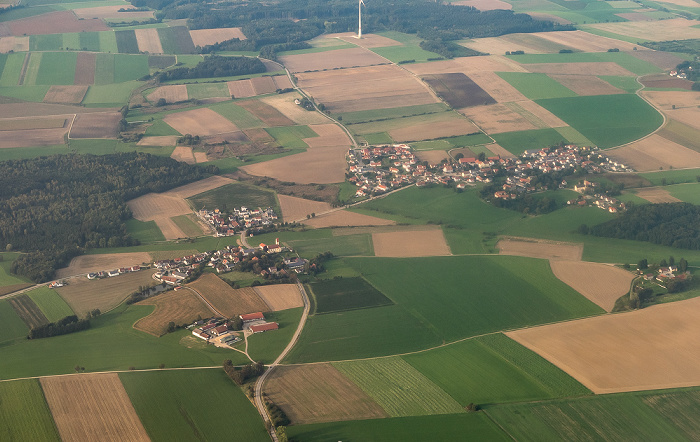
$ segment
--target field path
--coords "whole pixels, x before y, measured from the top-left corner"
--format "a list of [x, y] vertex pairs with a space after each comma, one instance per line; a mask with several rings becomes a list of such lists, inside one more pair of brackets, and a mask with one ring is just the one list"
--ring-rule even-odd
[[188, 286], [184, 286], [184, 288], [189, 290], [193, 292], [196, 296], [198, 296], [201, 301], [205, 303], [212, 312], [218, 315], [223, 318], [226, 318], [226, 315], [224, 315], [220, 312], [210, 303], [202, 296], [200, 292], [193, 288]]

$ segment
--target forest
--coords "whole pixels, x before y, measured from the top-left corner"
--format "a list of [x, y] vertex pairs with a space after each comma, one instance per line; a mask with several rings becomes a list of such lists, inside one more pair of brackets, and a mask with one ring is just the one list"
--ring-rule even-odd
[[173, 159], [132, 152], [100, 156], [88, 155], [62, 155], [0, 162], [0, 246], [8, 251], [13, 250], [25, 252], [12, 265], [11, 272], [41, 283], [52, 278], [56, 269], [65, 265], [74, 257], [91, 248], [127, 246], [138, 244], [126, 231], [125, 222], [132, 214], [124, 202], [150, 192], [160, 192], [203, 178], [218, 171], [214, 166], [204, 169], [178, 162]]
[[682, 202], [680, 203], [668, 203], [633, 206], [612, 220], [590, 227], [589, 233], [597, 236], [650, 242], [656, 244], [678, 248], [696, 250], [700, 249], [700, 206]]
[[214, 55], [204, 59], [193, 68], [181, 67], [166, 71], [159, 72], [156, 77], [160, 82], [164, 82], [174, 80], [198, 78], [212, 78], [263, 73], [267, 70], [261, 60], [257, 58], [247, 57], [223, 57]]

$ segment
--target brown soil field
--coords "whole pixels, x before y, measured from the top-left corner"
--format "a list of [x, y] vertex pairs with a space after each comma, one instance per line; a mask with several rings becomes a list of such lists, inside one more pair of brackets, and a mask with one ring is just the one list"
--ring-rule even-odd
[[277, 89], [284, 89], [293, 88], [294, 86], [291, 81], [287, 75], [280, 75], [272, 77], [275, 83]]
[[373, 34], [363, 34], [362, 39], [356, 39], [356, 33], [343, 33], [341, 34], [330, 34], [325, 37], [332, 38], [337, 38], [346, 42], [365, 48], [371, 48], [395, 46], [401, 46], [402, 43], [384, 36]]
[[[103, 313], [115, 307], [141, 286], [149, 286], [157, 284], [151, 276], [154, 272], [150, 270], [142, 270], [142, 271], [130, 273], [98, 280], [88, 280], [85, 276], [70, 280], [70, 284], [54, 290], [66, 301], [76, 314], [81, 316], [96, 308], [100, 309]], [[118, 268], [118, 266], [110, 266], [109, 271]], [[132, 265], [139, 263], [135, 261]]]
[[660, 79], [641, 79], [643, 85], [648, 88], [671, 88], [680, 89], [691, 90], [693, 82], [689, 80], [677, 78], [670, 78], [666, 76], [666, 78]]
[[543, 125], [543, 127], [563, 127], [568, 126], [564, 121], [549, 111], [533, 101], [529, 100], [525, 100], [523, 101], [519, 101], [515, 103], [508, 103], [507, 106], [512, 110], [520, 114], [531, 121], [536, 125]]
[[250, 141], [257, 142], [271, 142], [275, 139], [266, 131], [262, 128], [255, 128], [253, 129], [247, 129], [242, 131]]
[[309, 125], [310, 128], [320, 136], [317, 137], [307, 138], [303, 141], [312, 148], [323, 147], [335, 147], [340, 146], [348, 148], [352, 145], [352, 143], [343, 129], [333, 123], [328, 123], [324, 124]]
[[552, 271], [556, 277], [608, 312], [612, 311], [616, 300], [629, 292], [631, 283], [636, 276], [632, 273], [610, 265], [588, 262], [574, 261], [552, 260], [550, 264]]
[[119, 12], [119, 9], [129, 8], [130, 5], [117, 5], [115, 6], [103, 6], [86, 8], [74, 9], [73, 11], [78, 18], [91, 19], [89, 18], [106, 19], [117, 19], [127, 21], [141, 19], [154, 18], [154, 11], [143, 11]]
[[258, 312], [270, 311], [266, 304], [257, 294], [253, 288], [234, 289], [225, 282], [215, 275], [211, 273], [205, 273], [196, 281], [187, 285], [198, 291], [217, 310], [229, 318], [243, 314]]
[[0, 296], [2, 296], [13, 293], [20, 290], [33, 286], [35, 284], [13, 284], [15, 285], [0, 286]]
[[[695, 39], [700, 38], [700, 28], [696, 28], [695, 25], [700, 25], [699, 21], [678, 18], [674, 19], [653, 21], [635, 22], [600, 23], [590, 25], [591, 27], [613, 33], [640, 39], [640, 41], [668, 41], [678, 39], [680, 34], [685, 39]], [[632, 48], [623, 48], [624, 43], [620, 42], [615, 45], [610, 47], [617, 47], [623, 50], [632, 50]]]
[[524, 65], [530, 72], [537, 73], [568, 75], [574, 75], [584, 73], [595, 76], [634, 76], [636, 75], [613, 62], [583, 62], [579, 63], [536, 63]]
[[700, 341], [696, 338], [700, 333], [700, 321], [696, 320], [700, 313], [700, 298], [662, 304], [627, 313], [601, 316], [505, 333], [510, 337], [526, 347], [536, 352], [569, 374], [597, 394], [695, 386], [700, 384]]
[[309, 111], [294, 103], [294, 99], [301, 97], [297, 94], [284, 94], [280, 95], [273, 95], [260, 98], [260, 101], [269, 105], [276, 109], [288, 118], [300, 125], [319, 124], [327, 123], [329, 121], [326, 117], [319, 113], [314, 111]]
[[649, 171], [658, 170], [661, 166], [665, 169], [676, 168], [695, 168], [700, 167], [700, 153], [680, 145], [655, 134], [648, 137], [617, 149], [606, 151], [608, 156], [625, 164], [633, 168], [638, 171]]
[[298, 220], [305, 220], [307, 214], [315, 213], [318, 214], [331, 210], [331, 205], [325, 202], [315, 201], [287, 195], [277, 194], [283, 218], [287, 222]]
[[266, 303], [270, 310], [277, 311], [300, 307], [304, 305], [300, 292], [295, 284], [275, 284], [273, 285], [261, 286], [254, 288], [258, 296]]
[[665, 112], [668, 117], [672, 119], [685, 124], [693, 128], [700, 130], [700, 118], [698, 118], [698, 109], [690, 108], [681, 108], [683, 109], [670, 110]]
[[11, 21], [7, 23], [13, 35], [18, 36], [81, 32], [109, 31], [110, 30], [101, 19], [78, 19], [72, 11], [59, 11]]
[[550, 77], [564, 86], [575, 92], [577, 94], [582, 96], [620, 94], [627, 93], [613, 86], [607, 82], [593, 75], [556, 75], [552, 74]]
[[191, 146], [181, 146], [176, 147], [172, 153], [171, 158], [175, 159], [175, 160], [189, 164], [195, 164], [195, 160], [193, 154]]
[[162, 54], [163, 50], [158, 32], [156, 28], [146, 28], [142, 29], [138, 29], [134, 30], [137, 41], [139, 51], [154, 54]]
[[415, 153], [420, 161], [427, 161], [428, 163], [438, 165], [444, 159], [449, 160], [450, 156], [446, 151], [442, 150], [432, 150], [428, 151], [416, 151]]
[[451, 254], [450, 250], [445, 240], [442, 230], [436, 229], [434, 230], [406, 231], [379, 233], [372, 234], [375, 256], [380, 257], [411, 257], [442, 256]]
[[20, 103], [0, 104], [0, 118], [13, 118], [35, 116], [43, 117], [51, 115], [70, 115], [84, 113], [96, 113], [108, 111], [118, 111], [118, 109], [92, 108], [88, 108], [79, 106], [33, 102]]
[[219, 28], [217, 29], [208, 29], [190, 30], [190, 35], [195, 46], [203, 47], [207, 45], [212, 45], [220, 42], [237, 38], [240, 40], [246, 40], [246, 37], [243, 33], [240, 28]]
[[259, 100], [248, 100], [239, 102], [237, 104], [252, 113], [262, 121], [269, 127], [284, 126], [291, 126], [295, 123], [283, 114], [273, 107]]
[[512, 5], [504, 1], [500, 0], [460, 0], [456, 2], [449, 3], [453, 5], [468, 6], [473, 7], [481, 11], [486, 11], [499, 9], [506, 10], [512, 10]]
[[420, 76], [431, 74], [461, 72], [470, 75], [475, 72], [528, 72], [522, 65], [501, 55], [491, 55], [489, 56], [467, 57], [456, 58], [451, 60], [446, 60], [427, 63], [420, 63], [404, 65], [404, 68]]
[[387, 60], [368, 50], [359, 48], [353, 48], [332, 50], [324, 52], [320, 55], [315, 53], [281, 56], [279, 57], [280, 61], [286, 66], [288, 70], [295, 73], [300, 72], [321, 71], [326, 70], [383, 64], [389, 63]]
[[94, 83], [94, 79], [96, 63], [96, 53], [80, 52], [77, 55], [76, 70], [74, 80], [74, 84], [79, 85], [90, 85]]
[[40, 378], [41, 386], [62, 440], [68, 442], [103, 441], [107, 440], [118, 441], [141, 441], [146, 442], [150, 440], [119, 378], [117, 373], [100, 373], [49, 377]]
[[52, 85], [47, 93], [44, 97], [43, 102], [56, 103], [77, 104], [81, 103], [88, 89], [88, 85], [66, 86]]
[[177, 291], [170, 291], [142, 301], [138, 302], [137, 305], [151, 305], [155, 306], [155, 310], [149, 315], [137, 321], [133, 326], [134, 328], [159, 337], [167, 333], [168, 324], [172, 321], [177, 325], [182, 325], [189, 324], [197, 320], [198, 317], [204, 318], [211, 317], [214, 313], [199, 297], [189, 290], [181, 290]]
[[238, 131], [228, 132], [210, 136], [204, 137], [204, 142], [211, 144], [246, 142], [250, 141], [243, 131]]
[[388, 131], [389, 134], [394, 141], [399, 142], [419, 141], [470, 134], [479, 132], [478, 128], [468, 120], [464, 119], [455, 119], [446, 121], [433, 121]]
[[68, 130], [66, 126], [65, 128], [55, 129], [15, 130], [17, 131], [3, 131], [0, 140], [0, 148], [26, 147], [41, 146], [60, 145], [64, 144], [64, 137]]
[[236, 98], [245, 98], [252, 97], [256, 95], [252, 82], [248, 79], [249, 80], [245, 80], [229, 81], [227, 84], [229, 89], [229, 93]]
[[336, 147], [311, 147], [305, 152], [261, 163], [241, 167], [240, 169], [251, 175], [268, 177], [283, 181], [305, 184], [328, 184], [344, 182], [347, 165], [345, 158], [347, 151], [347, 146], [338, 146]]
[[[2, 119], [0, 121], [0, 131], [20, 131], [36, 129], [56, 129], [63, 128], [66, 124], [67, 118], [62, 116], [60, 117], [34, 118]], [[73, 116], [66, 116], [69, 118]]]
[[202, 108], [165, 115], [162, 120], [182, 134], [188, 134], [205, 136], [236, 131], [239, 129], [232, 122], [209, 108]]
[[674, 105], [676, 109], [685, 108], [697, 108], [700, 104], [700, 92], [690, 91], [692, 92], [678, 91], [642, 91], [641, 95], [652, 103], [656, 107], [663, 110], [672, 110]]
[[0, 38], [0, 53], [17, 52], [24, 52], [29, 51], [29, 37], [19, 37], [9, 36]]
[[515, 158], [516, 156], [498, 144], [497, 143], [487, 144], [486, 146], [491, 152], [503, 158]]
[[460, 110], [460, 112], [472, 120], [484, 131], [490, 134], [525, 130], [536, 129], [535, 125], [520, 114], [512, 110], [504, 104], [494, 104], [496, 105], [478, 106]]
[[250, 80], [252, 84], [255, 91], [256, 95], [260, 95], [272, 93], [276, 91], [277, 87], [273, 78], [269, 76], [264, 76], [260, 77], [257, 77]]
[[29, 329], [33, 329], [49, 323], [47, 318], [36, 304], [27, 294], [23, 294], [8, 299], [8, 302]]
[[395, 225], [394, 221], [357, 213], [343, 210], [339, 211], [336, 211], [307, 220], [302, 221], [303, 224], [316, 228], [333, 227], [345, 227], [368, 226]]
[[424, 77], [424, 81], [445, 101], [453, 108], [461, 108], [479, 105], [493, 104], [496, 101], [485, 91], [471, 79], [462, 73], [446, 73], [444, 74], [436, 74]]
[[568, 46], [558, 45], [543, 39], [525, 34], [510, 34], [505, 36], [495, 37], [479, 38], [460, 43], [461, 45], [481, 52], [502, 55], [509, 51], [513, 51], [522, 50], [529, 54], [534, 53], [556, 53], [561, 49], [574, 49]]
[[152, 102], [157, 102], [160, 98], [164, 98], [168, 103], [175, 103], [188, 100], [188, 94], [186, 85], [168, 85], [164, 86], [161, 86], [157, 88], [147, 96], [148, 100]]
[[494, 72], [475, 72], [469, 74], [469, 77], [499, 103], [504, 102], [521, 101], [528, 100], [525, 96], [512, 86], [500, 77]]
[[206, 152], [193, 152], [194, 157], [196, 163], [201, 163], [208, 162], [209, 160]]
[[667, 3], [676, 5], [680, 6], [697, 7], [698, 7], [698, 5], [696, 1], [692, 0], [659, 0], [660, 3]]
[[[404, 106], [408, 103], [415, 105], [439, 102], [425, 84], [410, 75], [398, 66], [392, 65], [377, 66], [298, 74], [297, 79], [298, 85], [332, 112], [339, 113], [363, 110], [388, 108]], [[363, 78], [363, 82], [358, 82], [357, 78]]]
[[145, 137], [140, 140], [136, 145], [143, 146], [175, 146], [177, 142], [178, 136], [148, 136], [150, 137]]
[[78, 114], [72, 126], [69, 134], [70, 138], [116, 138], [118, 134], [118, 126], [119, 122], [122, 118], [121, 113], [117, 112], [104, 112], [102, 113]]
[[498, 242], [496, 246], [500, 254], [507, 255], [523, 256], [544, 259], [555, 260], [580, 261], [583, 253], [583, 244], [579, 244], [547, 241], [527, 238], [512, 238], [506, 237]]
[[324, 363], [295, 366], [282, 366], [277, 368], [264, 385], [264, 393], [276, 404], [281, 408], [294, 424], [302, 424], [335, 421], [378, 418], [389, 417], [384, 410], [356, 385], [330, 364]]
[[635, 194], [640, 197], [652, 203], [680, 202], [681, 200], [671, 195], [666, 189], [655, 187], [651, 188], [643, 188], [636, 190]]
[[71, 276], [84, 274], [92, 272], [112, 270], [116, 268], [129, 267], [152, 262], [150, 255], [146, 252], [133, 252], [131, 253], [120, 253], [92, 255], [82, 255], [72, 259], [69, 266], [58, 270], [56, 276], [58, 278], [65, 278]]
[[[585, 52], [605, 52], [609, 49], [613, 48], [617, 48], [623, 51], [632, 51], [636, 46], [638, 50], [646, 50], [645, 48], [626, 42], [596, 35], [580, 30], [574, 31], [561, 31], [533, 33], [533, 35], [555, 43], [576, 49]], [[594, 28], [598, 25], [592, 25]]]

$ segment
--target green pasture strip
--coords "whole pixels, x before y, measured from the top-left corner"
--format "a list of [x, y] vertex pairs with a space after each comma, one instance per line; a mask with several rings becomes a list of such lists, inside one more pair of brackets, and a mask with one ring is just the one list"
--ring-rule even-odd
[[457, 437], [464, 440], [483, 441], [508, 441], [512, 440], [483, 413], [420, 416], [393, 418], [297, 425], [287, 427], [287, 435], [294, 440], [309, 442], [348, 441], [380, 442], [387, 441], [420, 442], [431, 441], [446, 441], [453, 440]]
[[592, 62], [613, 62], [637, 75], [644, 75], [654, 73], [662, 72], [662, 70], [654, 65], [624, 52], [575, 52], [573, 53], [541, 54], [529, 54], [510, 56], [508, 57], [523, 64], [540, 63], [569, 63]]
[[563, 127], [559, 127], [554, 129], [568, 141], [579, 146], [592, 146], [595, 144], [584, 136], [574, 128], [570, 126]]
[[245, 109], [231, 101], [227, 101], [209, 106], [208, 107], [231, 121], [238, 127], [241, 129], [247, 129], [251, 128], [264, 127], [265, 125], [262, 121]]
[[697, 129], [675, 120], [667, 120], [666, 125], [656, 133], [667, 139], [694, 150], [700, 152], [700, 130]]
[[225, 358], [233, 359], [234, 364], [247, 363], [247, 358], [239, 353], [213, 347], [192, 336], [188, 330], [181, 330], [158, 338], [143, 332], [135, 330], [132, 326], [137, 320], [153, 311], [154, 306], [122, 306], [91, 320], [91, 328], [81, 332], [44, 339], [29, 340], [25, 339], [0, 349], [0, 378], [7, 379], [30, 376], [40, 376], [72, 373], [76, 364], [86, 367], [87, 372], [118, 370], [126, 370], [131, 366], [138, 368], [156, 368], [162, 363], [169, 367], [190, 367], [220, 365]]
[[662, 115], [641, 98], [636, 95], [606, 95], [538, 100], [538, 103], [578, 131], [601, 148], [608, 148], [636, 140], [654, 131], [663, 123]]
[[546, 129], [537, 129], [522, 131], [509, 132], [491, 135], [499, 145], [515, 155], [519, 155], [527, 150], [536, 149], [540, 149], [557, 145], [561, 142], [569, 139], [556, 129], [548, 128]]
[[377, 34], [391, 39], [403, 44], [415, 45], [420, 43], [421, 39], [414, 34], [410, 34], [404, 33], [397, 31], [385, 31], [377, 33]]
[[235, 182], [198, 194], [187, 199], [197, 211], [205, 207], [211, 210], [218, 208], [223, 211], [227, 211], [244, 206], [251, 208], [266, 208], [270, 207], [274, 208], [276, 213], [281, 214], [281, 212], [274, 191], [243, 183]]
[[58, 294], [55, 290], [49, 289], [46, 285], [27, 292], [28, 296], [32, 299], [46, 317], [49, 322], [55, 322], [67, 316], [73, 315], [74, 313], [67, 303]]
[[99, 107], [119, 107], [124, 105], [128, 100], [132, 90], [143, 84], [137, 81], [129, 81], [124, 83], [97, 85], [91, 85], [83, 101], [83, 105], [102, 105]]
[[118, 54], [114, 56], [114, 64], [115, 68], [114, 73], [114, 83], [119, 83], [134, 80], [136, 80], [149, 74], [148, 60], [148, 56], [144, 55], [130, 55]]
[[[269, 436], [257, 411], [241, 390], [228, 377], [222, 368], [212, 369], [122, 373], [119, 376], [151, 440], [230, 440], [269, 441]], [[211, 407], [202, 404], [217, 404]]]
[[469, 149], [477, 155], [478, 155], [483, 152], [486, 156], [487, 157], [493, 156], [495, 154], [487, 147], [491, 144], [485, 144], [487, 145], [468, 146]]
[[[535, 100], [568, 97], [576, 97], [577, 94], [543, 73], [502, 72], [496, 72], [499, 76], [514, 87], [529, 99]], [[520, 56], [516, 56], [516, 60], [519, 60]]]
[[126, 225], [127, 233], [142, 243], [148, 243], [165, 240], [165, 238], [160, 230], [154, 221], [150, 221], [146, 222], [137, 220], [132, 218], [126, 221]]
[[35, 85], [38, 77], [39, 72], [42, 59], [44, 53], [40, 52], [35, 52], [33, 53], [29, 53], [29, 60], [22, 83], [22, 85]]
[[59, 154], [67, 154], [68, 150], [66, 145], [56, 145], [52, 146], [26, 147], [0, 149], [0, 161], [3, 161], [13, 159], [22, 159], [35, 158], [41, 156], [47, 156]]
[[440, 54], [424, 50], [417, 45], [405, 45], [401, 46], [392, 46], [375, 48], [371, 48], [370, 50], [394, 63], [399, 63], [403, 61], [413, 60], [416, 62], [425, 62], [430, 59], [443, 58]]
[[156, 120], [145, 130], [145, 135], [150, 136], [165, 136], [176, 135], [182, 135], [162, 120]]
[[186, 237], [195, 237], [203, 235], [201, 228], [186, 214], [184, 215], [175, 216], [170, 218], [180, 230], [184, 233]]
[[62, 34], [46, 34], [44, 35], [33, 35], [29, 37], [29, 45], [30, 51], [54, 51], [63, 49], [63, 38]]
[[370, 285], [363, 279], [359, 277], [328, 280], [316, 282], [311, 284], [316, 306], [314, 313], [316, 314], [345, 311], [393, 304], [391, 300], [387, 298], [380, 292]]
[[[212, 82], [224, 82], [255, 78], [265, 76], [269, 76], [286, 75], [285, 71], [280, 71], [259, 73], [257, 74], [247, 74], [235, 76], [221, 77], [217, 77], [185, 79], [171, 80], [160, 84], [193, 84]], [[183, 56], [178, 55], [178, 60]], [[247, 98], [241, 99], [246, 101]]]
[[114, 53], [119, 53], [119, 48], [117, 42], [116, 35], [116, 31], [102, 31], [98, 33], [99, 47], [101, 52]]
[[138, 43], [135, 34], [135, 30], [116, 30], [115, 33], [116, 42], [119, 53], [126, 54], [138, 54], [139, 52]]
[[0, 86], [18, 86], [22, 66], [25, 58], [28, 54], [22, 53], [14, 53], [10, 54], [2, 54], [2, 67], [0, 67]]
[[673, 196], [683, 201], [691, 203], [696, 205], [700, 205], [700, 183], [690, 183], [686, 184], [682, 184], [664, 187], [672, 196]]
[[176, 62], [176, 57], [172, 56], [149, 55], [148, 59], [149, 63], [149, 68], [156, 69], [164, 69], [174, 65]]
[[3, 12], [0, 16], [0, 22], [7, 22], [11, 21], [35, 16], [55, 11], [54, 7], [48, 6], [35, 6], [37, 7], [25, 8], [18, 8]]
[[433, 113], [444, 112], [450, 110], [444, 103], [433, 103], [435, 104], [418, 105], [394, 108], [351, 112], [340, 114], [343, 124], [353, 124], [379, 120], [384, 120]]
[[[454, 256], [448, 257], [414, 258], [401, 259], [389, 258], [347, 258], [347, 262], [357, 270], [373, 285], [393, 301], [429, 323], [443, 340], [450, 341], [486, 333], [601, 314], [603, 310], [559, 280], [552, 274], [548, 261], [530, 258], [506, 256]], [[470, 281], [465, 288], [464, 281]]]
[[634, 93], [642, 87], [637, 81], [635, 77], [623, 76], [599, 76], [599, 78], [607, 82], [613, 86], [624, 91], [628, 93]]
[[36, 84], [53, 85], [73, 85], [76, 67], [77, 57], [77, 52], [44, 52], [41, 60], [41, 64], [36, 79]]
[[67, 50], [74, 50], [72, 51], [82, 50], [82, 47], [80, 45], [80, 33], [66, 33], [61, 35], [63, 36], [62, 40], [62, 48], [65, 48]]
[[423, 319], [418, 319], [401, 306], [396, 305], [311, 316], [308, 319], [299, 340], [285, 360], [290, 363], [334, 361], [382, 356], [424, 349], [439, 345], [442, 341]]
[[80, 154], [87, 154], [102, 155], [111, 154], [116, 152], [116, 147], [120, 142], [119, 140], [99, 139], [72, 139], [70, 142], [70, 151]]
[[282, 147], [304, 149], [309, 147], [303, 140], [303, 138], [307, 138], [319, 136], [307, 126], [287, 126], [285, 127], [274, 127], [265, 129]]
[[374, 133], [364, 134], [360, 137], [364, 138], [367, 143], [371, 145], [385, 144], [389, 144], [393, 143], [393, 139], [385, 132]]
[[[101, 35], [97, 32], [83, 32], [78, 34], [79, 38], [79, 48], [84, 51], [99, 52], [101, 49], [100, 39]], [[113, 35], [113, 32], [109, 32], [110, 35]]]
[[199, 84], [191, 84], [187, 85], [187, 91], [190, 99], [203, 99], [219, 97], [230, 97], [230, 92], [226, 83], [203, 83]]
[[51, 413], [37, 378], [0, 383], [0, 423], [0, 440], [9, 441], [61, 441]]
[[451, 397], [412, 366], [399, 357], [393, 357], [358, 361], [333, 363], [333, 366], [350, 379], [367, 394], [392, 417], [415, 416], [438, 414], [450, 414], [464, 412], [463, 408]]
[[473, 403], [477, 404], [535, 400], [591, 394], [589, 390], [548, 361], [500, 333], [461, 342], [425, 352], [402, 356], [406, 361], [447, 392], [463, 406]]
[[0, 96], [10, 97], [33, 102], [42, 102], [50, 87], [49, 85], [32, 85], [28, 86], [0, 87]]
[[6, 299], [0, 300], [0, 344], [4, 344], [13, 341], [20, 341], [25, 340], [29, 329], [10, 304]]
[[248, 351], [253, 360], [262, 362], [266, 364], [270, 364], [274, 362], [291, 340], [296, 331], [304, 308], [297, 308], [267, 313], [265, 315], [267, 321], [279, 323], [279, 329], [277, 330], [254, 334], [248, 338]]
[[700, 168], [698, 169], [666, 170], [666, 171], [651, 172], [639, 173], [638, 175], [650, 181], [653, 185], [657, 186], [667, 184], [675, 184], [682, 183], [697, 182], [700, 175]]

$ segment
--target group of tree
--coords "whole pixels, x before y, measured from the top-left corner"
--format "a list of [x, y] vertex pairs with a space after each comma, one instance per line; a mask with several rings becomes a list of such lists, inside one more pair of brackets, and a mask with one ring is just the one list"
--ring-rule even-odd
[[45, 324], [31, 329], [27, 337], [29, 339], [34, 339], [45, 338], [67, 334], [88, 329], [90, 326], [90, 319], [80, 319], [75, 315], [71, 315], [65, 317], [54, 323]]
[[679, 73], [681, 72], [686, 74], [687, 79], [694, 82], [691, 88], [695, 91], [700, 91], [700, 61], [697, 60], [693, 61], [683, 61], [682, 63], [678, 64], [676, 68]]
[[0, 162], [0, 243], [24, 253], [11, 266], [11, 272], [41, 283], [52, 278], [56, 269], [67, 264], [72, 258], [91, 248], [115, 247], [137, 245], [138, 241], [127, 234], [125, 223], [132, 216], [126, 201], [150, 192], [159, 192], [200, 179], [219, 171], [215, 167], [201, 168], [178, 162], [173, 159], [132, 152], [99, 156], [91, 155], [61, 155]]
[[270, 398], [264, 397], [264, 404], [267, 410], [271, 420], [272, 424], [276, 427], [285, 427], [290, 424], [290, 420], [284, 411], [276, 404], [269, 399]]
[[650, 242], [656, 244], [678, 248], [696, 250], [700, 249], [700, 206], [687, 203], [681, 202], [677, 203], [667, 203], [632, 206], [612, 220], [590, 227], [589, 233], [596, 236]]
[[231, 360], [225, 360], [223, 366], [224, 370], [231, 380], [235, 382], [238, 385], [242, 385], [248, 380], [259, 376], [263, 374], [265, 370], [265, 366], [260, 362], [252, 362], [240, 368], [233, 365]]
[[251, 57], [224, 57], [212, 55], [200, 62], [194, 67], [178, 67], [170, 70], [158, 72], [155, 77], [161, 82], [165, 82], [175, 80], [201, 78], [212, 78], [256, 74], [266, 72], [266, 68], [260, 59]]

